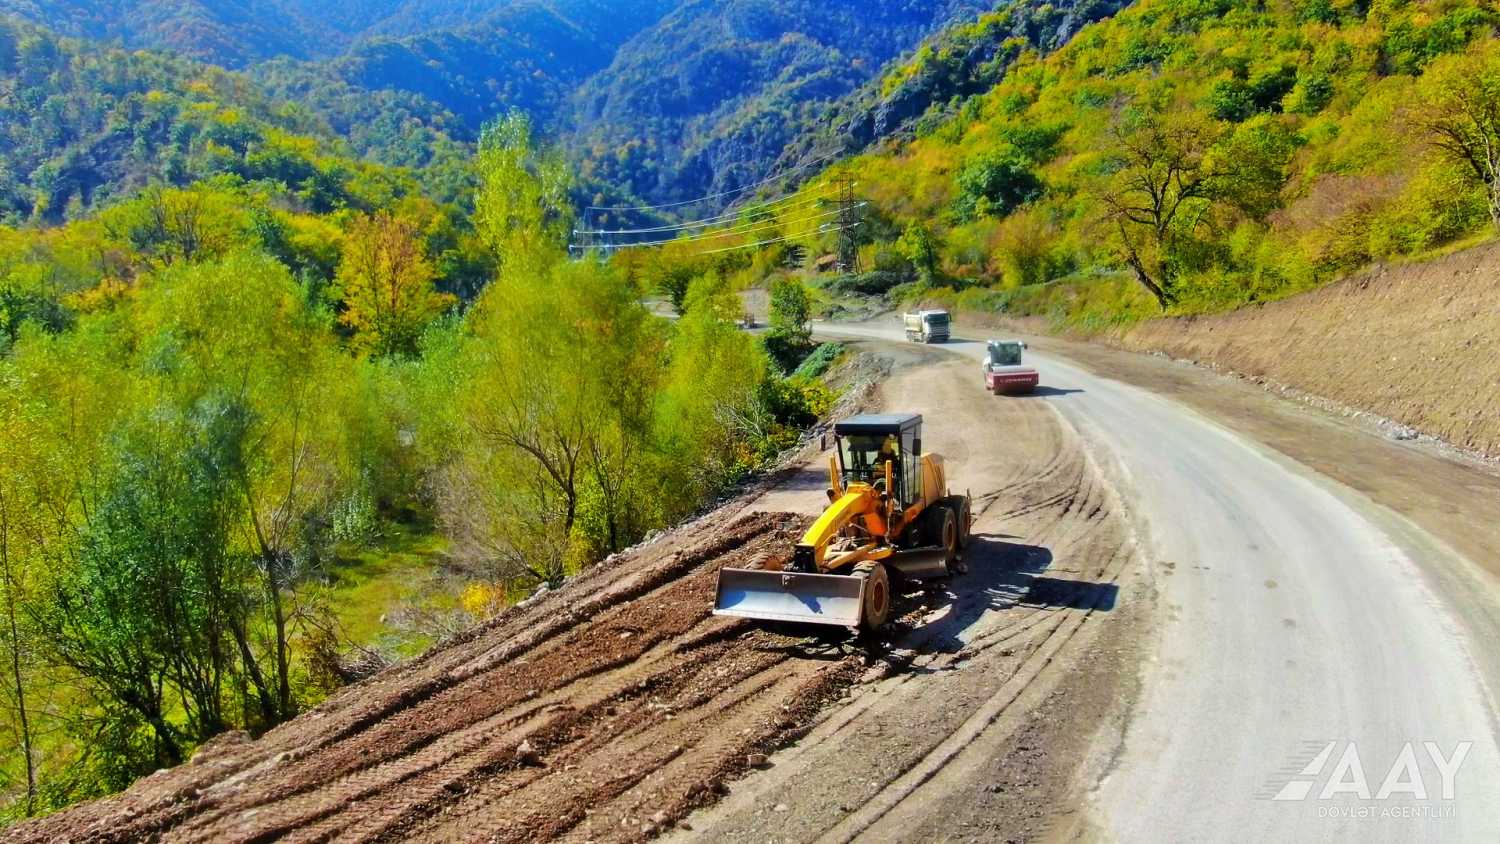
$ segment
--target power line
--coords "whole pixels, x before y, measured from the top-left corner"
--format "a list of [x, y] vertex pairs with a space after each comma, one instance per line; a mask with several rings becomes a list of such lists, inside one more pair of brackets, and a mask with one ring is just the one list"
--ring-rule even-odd
[[705, 240], [712, 240], [742, 234], [747, 234], [781, 226], [788, 226], [833, 216], [839, 212], [836, 210], [789, 220], [778, 218], [751, 221], [718, 231], [704, 232], [687, 236], [647, 243], [617, 244], [624, 247], [647, 245], [660, 245], [689, 243]]
[[[808, 232], [771, 239], [753, 243], [700, 252], [699, 255], [709, 255], [759, 247], [801, 238], [814, 233], [820, 234], [834, 231], [843, 232], [844, 228], [832, 228], [826, 224], [814, 232]], [[851, 228], [858, 227], [862, 223], [854, 223]]]
[[600, 249], [608, 251], [629, 248], [685, 244], [722, 239], [728, 237], [750, 234], [846, 214], [846, 209], [840, 208], [834, 210], [793, 220], [757, 221], [720, 232], [706, 233], [685, 237], [662, 240], [631, 243], [601, 244], [589, 247], [575, 246], [570, 248], [577, 249]]
[[834, 159], [837, 154], [831, 154], [822, 158], [798, 166], [788, 171], [768, 177], [758, 182], [735, 189], [684, 201], [654, 205], [634, 206], [588, 206], [585, 211], [649, 211], [676, 208], [740, 194], [785, 178], [794, 173]]
[[[575, 235], [618, 235], [659, 233], [709, 227], [720, 223], [732, 221], [741, 215], [745, 208], [713, 217], [689, 222], [662, 226], [627, 229], [582, 229], [573, 231]], [[783, 209], [814, 204], [830, 198], [822, 195], [808, 197], [798, 194], [792, 194], [784, 198], [751, 207], [755, 211], [767, 211], [788, 204]], [[823, 186], [819, 186], [818, 190], [822, 190]]]

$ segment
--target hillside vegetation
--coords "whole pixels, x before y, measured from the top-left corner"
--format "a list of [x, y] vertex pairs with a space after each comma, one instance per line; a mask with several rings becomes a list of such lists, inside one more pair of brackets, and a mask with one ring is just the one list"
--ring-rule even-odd
[[[438, 203], [415, 174], [320, 153], [317, 141], [231, 114], [206, 86], [198, 99], [164, 98], [166, 137], [182, 142], [183, 187], [157, 181], [136, 195], [53, 226], [0, 227], [0, 583], [0, 736], [0, 819], [33, 815], [125, 787], [137, 777], [186, 760], [198, 745], [229, 730], [266, 731], [389, 661], [478, 622], [540, 584], [550, 584], [679, 520], [788, 447], [833, 400], [812, 376], [783, 376], [757, 338], [735, 328], [741, 305], [722, 279], [708, 274], [687, 284], [678, 321], [653, 316], [636, 281], [604, 265], [565, 261], [573, 177], [558, 152], [535, 146], [527, 119], [515, 114], [491, 126], [464, 167], [472, 190], [457, 203]], [[128, 88], [106, 115], [120, 133], [157, 131], [139, 116], [155, 98]], [[76, 52], [61, 66], [104, 74], [116, 51], [93, 61]], [[407, 602], [415, 583], [437, 581], [446, 594]], [[161, 59], [144, 54], [117, 66], [128, 76]], [[789, 339], [806, 355], [805, 312]], [[23, 34], [23, 44], [59, 46], [58, 42]]]
[[[1371, 4], [1306, 0], [1266, 3], [1237, 0], [1143, 0], [1110, 20], [1093, 25], [1052, 56], [1023, 55], [997, 85], [959, 104], [950, 118], [922, 122], [918, 138], [892, 151], [863, 156], [836, 168], [855, 177], [872, 205], [862, 231], [866, 289], [906, 298], [925, 297], [985, 310], [1044, 315], [1077, 325], [1107, 325], [1160, 313], [1220, 310], [1305, 290], [1376, 260], [1421, 255], [1493, 234], [1500, 190], [1494, 156], [1500, 95], [1500, 47], [1495, 40], [1496, 12], [1475, 0], [1388, 0]], [[926, 56], [891, 80], [923, 73]]]
[[781, 167], [788, 168], [834, 155], [843, 156], [858, 153], [878, 142], [890, 139], [909, 140], [920, 124], [924, 133], [957, 110], [967, 98], [988, 91], [1002, 79], [1014, 61], [1030, 49], [1045, 54], [1061, 47], [1084, 26], [1109, 17], [1126, 4], [1120, 0], [1062, 0], [1056, 3], [1009, 2], [974, 20], [961, 20], [928, 39], [909, 60], [896, 62], [852, 94], [839, 100], [812, 125], [801, 127], [782, 154]]
[[901, 0], [816, 0], [694, 0], [624, 44], [612, 64], [586, 84], [574, 98], [573, 130], [586, 173], [658, 202], [678, 201], [740, 187], [763, 179], [788, 143], [815, 127], [831, 105], [880, 73], [886, 63], [911, 49], [933, 31], [991, 8], [993, 0], [950, 0], [922, 5]]
[[257, 61], [283, 56], [305, 59], [335, 56], [365, 35], [408, 35], [471, 23], [492, 11], [525, 3], [536, 4], [534, 0], [362, 0], [353, 3], [334, 0], [0, 0], [0, 15], [12, 15], [67, 36], [111, 43], [130, 49], [160, 49], [230, 68], [242, 68]]
[[[970, 22], [996, 0], [947, 0], [937, 3], [776, 0], [638, 0], [625, 4], [600, 0], [390, 0], [369, 4], [337, 4], [319, 0], [238, 0], [234, 2], [70, 0], [55, 4], [0, 0], [0, 19], [14, 15], [22, 32], [37, 24], [67, 37], [134, 50], [146, 48], [196, 60], [248, 73], [266, 100], [295, 102], [297, 114], [345, 140], [354, 155], [392, 166], [426, 167], [475, 142], [484, 124], [518, 108], [566, 146], [582, 167], [582, 183], [592, 203], [668, 202], [736, 189], [826, 154], [787, 157], [786, 148], [829, 123], [829, 114], [860, 113], [860, 107], [840, 104], [930, 34]], [[1037, 7], [1018, 1], [1008, 25], [957, 36], [970, 61], [996, 74], [1016, 50], [993, 60], [1000, 44], [1012, 35], [1046, 49], [1066, 40], [1079, 23], [1113, 11], [1117, 0], [1090, 0], [1081, 6]], [[25, 110], [57, 96], [85, 116], [98, 114], [100, 103], [81, 104], [70, 86], [106, 94], [90, 79], [27, 85]], [[902, 109], [962, 93], [930, 74], [901, 93]], [[119, 185], [107, 150], [94, 175], [86, 156], [76, 163], [81, 175], [124, 196], [133, 186]], [[863, 120], [859, 135], [866, 143], [907, 127], [905, 117], [893, 122]], [[158, 78], [153, 88], [169, 96], [186, 93], [180, 84]], [[109, 52], [111, 62], [136, 66], [147, 58]], [[93, 125], [66, 143], [86, 142]], [[203, 72], [171, 70], [181, 81]], [[723, 203], [710, 203], [689, 212], [715, 211]], [[257, 87], [233, 76], [239, 87]]]
[[[384, 182], [401, 176], [355, 159], [345, 142], [305, 108], [271, 98], [244, 76], [164, 54], [103, 49], [0, 18], [0, 223], [56, 223], [129, 198], [150, 185], [184, 186], [212, 176], [285, 187], [310, 209], [324, 212], [340, 206], [367, 207], [393, 192]], [[397, 147], [403, 137], [421, 147], [414, 163], [459, 169], [468, 154], [439, 131], [415, 135], [413, 126], [395, 125], [386, 142]], [[447, 184], [432, 183], [435, 191], [451, 198], [458, 190], [459, 174]]]
[[327, 115], [343, 130], [356, 122], [337, 117], [354, 100], [374, 92], [406, 94], [409, 109], [426, 102], [426, 109], [455, 115], [472, 139], [485, 122], [516, 108], [525, 111], [542, 126], [560, 128], [569, 94], [591, 76], [607, 67], [623, 44], [677, 6], [681, 0], [641, 0], [622, 5], [604, 0], [521, 0], [505, 4], [489, 15], [472, 17], [449, 29], [429, 28], [413, 18], [408, 33], [391, 23], [391, 33], [361, 40], [339, 56], [317, 63], [278, 62], [257, 67], [254, 74], [275, 94], [290, 95]]

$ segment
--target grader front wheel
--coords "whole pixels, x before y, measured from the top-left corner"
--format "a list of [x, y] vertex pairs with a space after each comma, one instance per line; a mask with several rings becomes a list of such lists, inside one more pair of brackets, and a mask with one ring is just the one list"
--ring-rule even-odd
[[885, 565], [878, 563], [861, 564], [855, 571], [855, 576], [865, 579], [860, 628], [866, 631], [876, 631], [888, 621], [891, 607], [891, 593], [889, 577]]

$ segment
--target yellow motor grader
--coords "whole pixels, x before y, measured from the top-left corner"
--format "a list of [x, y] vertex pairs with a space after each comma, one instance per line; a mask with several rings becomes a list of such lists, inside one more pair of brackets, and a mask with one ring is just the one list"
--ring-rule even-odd
[[835, 425], [836, 450], [830, 461], [829, 507], [807, 532], [782, 570], [721, 569], [714, 614], [767, 620], [823, 624], [873, 630], [885, 624], [891, 611], [891, 573], [916, 580], [953, 575], [968, 542], [971, 522], [971, 498], [949, 493], [942, 456], [922, 452], [922, 417], [913, 413], [856, 416]]

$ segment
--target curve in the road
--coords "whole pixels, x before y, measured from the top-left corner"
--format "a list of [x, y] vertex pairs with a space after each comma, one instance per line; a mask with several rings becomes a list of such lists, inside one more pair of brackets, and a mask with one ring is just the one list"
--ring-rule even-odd
[[[1143, 693], [1115, 763], [1095, 791], [1096, 820], [1110, 837], [1128, 841], [1199, 840], [1496, 840], [1500, 831], [1500, 753], [1497, 749], [1494, 699], [1472, 656], [1473, 649], [1497, 645], [1472, 641], [1450, 610], [1455, 596], [1439, 594], [1424, 567], [1320, 477], [1216, 425], [1180, 404], [1046, 356], [1033, 355], [1054, 405], [1086, 438], [1107, 448], [1123, 472], [1132, 510], [1147, 521], [1162, 612], [1155, 651], [1144, 671]], [[1376, 792], [1408, 743], [1414, 742], [1422, 781], [1437, 793], [1441, 772], [1421, 750], [1432, 741], [1447, 755], [1466, 742], [1471, 749], [1456, 776], [1454, 800], [1363, 800], [1357, 795], [1323, 794], [1330, 778], [1355, 783], [1353, 770], [1336, 768], [1353, 745], [1371, 792]], [[1300, 774], [1310, 747], [1337, 745], [1335, 759], [1307, 777], [1315, 782], [1307, 800], [1273, 800], [1276, 783]], [[892, 339], [897, 329], [839, 326], [835, 332]], [[959, 341], [950, 349], [979, 360], [983, 344]]]

